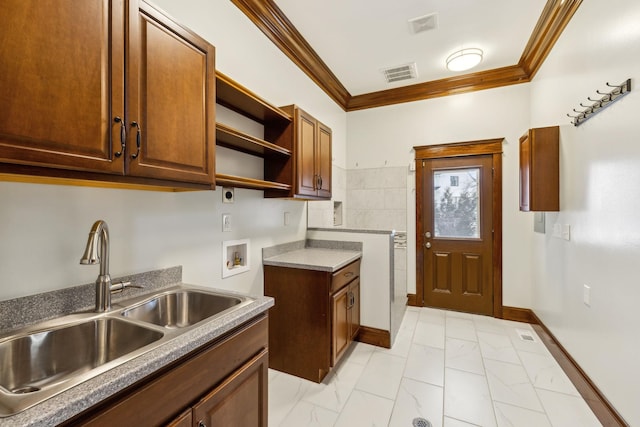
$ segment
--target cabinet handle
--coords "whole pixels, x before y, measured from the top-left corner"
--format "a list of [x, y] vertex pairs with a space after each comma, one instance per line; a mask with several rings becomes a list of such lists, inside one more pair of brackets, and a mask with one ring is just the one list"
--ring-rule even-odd
[[319, 189], [322, 189], [323, 183], [322, 177], [320, 175], [318, 176], [319, 180]]
[[345, 278], [349, 278], [353, 276], [354, 274], [353, 272], [349, 271], [347, 272], [345, 272], [344, 275]]
[[136, 141], [136, 145], [137, 149], [136, 153], [132, 154], [130, 158], [135, 159], [139, 156], [141, 144], [141, 128], [139, 124], [135, 121], [132, 121], [131, 124], [132, 127], [136, 127], [137, 128]]
[[352, 308], [355, 304], [355, 296], [353, 292], [349, 292], [348, 294], [348, 298], [349, 302], [347, 307], [348, 309]]
[[114, 119], [115, 124], [116, 123], [120, 123], [120, 134], [121, 146], [121, 150], [115, 153], [114, 152], [115, 157], [120, 157], [123, 153], [125, 149], [126, 145], [126, 130], [124, 122], [118, 115]]
[[198, 427], [207, 427], [207, 425], [203, 422], [205, 421], [200, 420], [198, 423]]

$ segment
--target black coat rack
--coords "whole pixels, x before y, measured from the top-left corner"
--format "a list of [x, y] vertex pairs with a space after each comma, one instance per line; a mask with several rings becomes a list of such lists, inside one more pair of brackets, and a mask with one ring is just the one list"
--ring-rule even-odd
[[631, 79], [627, 79], [625, 82], [619, 85], [612, 85], [607, 82], [606, 85], [614, 89], [609, 92], [602, 92], [598, 90], [596, 92], [600, 95], [604, 95], [599, 99], [593, 99], [590, 97], [587, 99], [594, 103], [590, 105], [579, 104], [586, 110], [581, 111], [574, 109], [572, 110], [579, 115], [566, 114], [572, 119], [573, 126], [578, 126], [586, 121], [612, 104], [619, 99], [628, 94], [631, 90]]

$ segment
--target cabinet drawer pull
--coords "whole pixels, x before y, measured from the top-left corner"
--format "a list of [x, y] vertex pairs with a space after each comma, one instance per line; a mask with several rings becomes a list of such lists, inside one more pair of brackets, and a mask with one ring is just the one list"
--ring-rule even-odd
[[207, 427], [207, 426], [203, 421], [199, 421], [198, 423], [198, 427]]
[[136, 153], [132, 154], [130, 158], [135, 159], [139, 156], [141, 144], [141, 128], [139, 124], [135, 121], [132, 121], [131, 124], [132, 127], [136, 127], [137, 128], [136, 141], [136, 145], [137, 149]]
[[344, 275], [345, 278], [349, 278], [353, 276], [354, 274], [353, 272], [349, 271], [347, 272], [345, 272]]
[[322, 189], [323, 183], [322, 176], [319, 175], [318, 177], [319, 179], [319, 189]]
[[121, 150], [115, 153], [114, 152], [115, 157], [120, 157], [123, 153], [125, 149], [126, 145], [126, 130], [124, 122], [118, 115], [114, 119], [115, 124], [116, 123], [120, 123], [120, 132]]

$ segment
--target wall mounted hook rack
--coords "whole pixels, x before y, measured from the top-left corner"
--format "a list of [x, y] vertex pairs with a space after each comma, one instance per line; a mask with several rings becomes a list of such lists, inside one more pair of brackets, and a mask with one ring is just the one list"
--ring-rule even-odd
[[587, 109], [580, 111], [574, 108], [573, 111], [579, 115], [575, 115], [567, 114], [567, 116], [573, 119], [572, 122], [574, 126], [578, 126], [612, 104], [614, 102], [626, 95], [631, 91], [631, 79], [628, 79], [620, 85], [611, 85], [610, 83], [606, 83], [607, 87], [614, 88], [609, 92], [601, 92], [600, 90], [596, 90], [597, 95], [598, 94], [603, 96], [599, 99], [593, 99], [590, 97], [586, 98], [594, 104], [590, 105], [585, 105], [580, 102], [580, 106]]

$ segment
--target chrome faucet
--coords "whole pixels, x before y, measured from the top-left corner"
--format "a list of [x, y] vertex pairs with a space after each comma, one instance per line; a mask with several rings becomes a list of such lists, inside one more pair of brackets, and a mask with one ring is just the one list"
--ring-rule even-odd
[[100, 271], [95, 283], [96, 285], [96, 299], [95, 312], [103, 312], [111, 309], [111, 293], [120, 292], [129, 287], [143, 288], [139, 285], [132, 285], [131, 282], [120, 282], [112, 284], [109, 272], [109, 233], [107, 223], [102, 220], [98, 220], [94, 224], [90, 232], [84, 254], [80, 260], [80, 264], [85, 265], [91, 265], [100, 264]]

